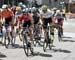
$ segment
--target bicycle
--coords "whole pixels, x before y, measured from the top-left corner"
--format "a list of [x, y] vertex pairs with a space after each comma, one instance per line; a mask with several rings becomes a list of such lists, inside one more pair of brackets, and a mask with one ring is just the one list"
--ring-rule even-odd
[[63, 32], [62, 25], [58, 23], [58, 38], [59, 42], [62, 41], [62, 36]]
[[62, 41], [62, 37], [63, 33], [62, 24], [60, 23], [55, 23], [54, 27], [58, 30], [58, 38], [59, 42]]
[[49, 31], [45, 32], [46, 35], [43, 46], [43, 51], [46, 52], [46, 48], [49, 46], [50, 51], [52, 49], [51, 44], [50, 32], [50, 24], [49, 26], [48, 24], [47, 29]]
[[[41, 44], [40, 42], [41, 38], [41, 34], [42, 30], [41, 32], [42, 28], [40, 24], [35, 24], [34, 27], [34, 36], [35, 42], [39, 44], [40, 46]], [[35, 44], [35, 46], [36, 46], [36, 45]]]
[[30, 28], [26, 27], [24, 28], [23, 29], [23, 35], [22, 33], [23, 39], [23, 48], [25, 53], [28, 58], [29, 54], [29, 49], [30, 51], [33, 56], [33, 47], [30, 45], [32, 45], [28, 38], [29, 29]]

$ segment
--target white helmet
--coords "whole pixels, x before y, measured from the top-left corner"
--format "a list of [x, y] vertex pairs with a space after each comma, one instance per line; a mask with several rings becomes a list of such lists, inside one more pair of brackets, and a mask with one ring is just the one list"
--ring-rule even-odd
[[9, 6], [5, 4], [5, 5], [2, 6], [3, 9], [5, 9]]

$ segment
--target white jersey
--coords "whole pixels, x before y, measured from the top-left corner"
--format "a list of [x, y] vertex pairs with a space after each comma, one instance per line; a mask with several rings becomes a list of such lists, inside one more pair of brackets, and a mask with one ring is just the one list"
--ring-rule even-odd
[[48, 9], [46, 13], [45, 13], [42, 11], [40, 11], [40, 15], [44, 18], [49, 18], [53, 16], [53, 11], [52, 11]]

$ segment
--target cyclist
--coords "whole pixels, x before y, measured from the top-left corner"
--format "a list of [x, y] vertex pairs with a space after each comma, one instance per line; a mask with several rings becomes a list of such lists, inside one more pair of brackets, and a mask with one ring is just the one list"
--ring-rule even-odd
[[[45, 5], [42, 6], [42, 11], [40, 11], [41, 17], [42, 23], [43, 21], [43, 26], [45, 33], [44, 34], [46, 39], [46, 33], [48, 29], [47, 28], [48, 22], [50, 25], [53, 24], [54, 20], [53, 19], [53, 10], [52, 12], [49, 8], [48, 10], [48, 7]], [[51, 33], [49, 34], [54, 35], [54, 32], [52, 28], [52, 31], [50, 27], [50, 29]]]
[[13, 12], [15, 16], [16, 9], [16, 6], [12, 6], [11, 9]]
[[[11, 28], [11, 27], [13, 23], [13, 19], [14, 15], [11, 9], [8, 8], [8, 5], [3, 5], [2, 8], [3, 9], [2, 14], [2, 20], [4, 17], [4, 23], [6, 30], [7, 32], [8, 30], [8, 35], [11, 40], [11, 33], [10, 33], [12, 29]], [[5, 32], [4, 30], [3, 32]]]
[[65, 20], [67, 20], [66, 15], [66, 10], [65, 6], [63, 10], [62, 8], [62, 13]]
[[62, 37], [63, 35], [63, 22], [64, 18], [63, 15], [60, 10], [57, 10], [55, 16], [56, 19], [58, 24], [61, 25], [62, 31]]
[[57, 8], [54, 7], [52, 10], [54, 12], [53, 15], [54, 16], [55, 16]]
[[8, 8], [8, 5], [3, 5], [2, 8], [3, 9], [2, 14], [2, 18], [5, 18], [5, 24], [10, 25], [13, 19], [14, 14], [13, 14], [12, 10]]
[[15, 24], [17, 27], [17, 34], [19, 30], [18, 24], [17, 26], [18, 22], [18, 17], [22, 14], [22, 10], [20, 6], [17, 6], [16, 9], [15, 18], [16, 22], [15, 20]]
[[[29, 29], [29, 33], [28, 33], [31, 41], [33, 41], [32, 28], [33, 21], [32, 23], [33, 19], [32, 16], [33, 15], [29, 13], [28, 9], [24, 9], [22, 12], [24, 13], [22, 14], [18, 17], [18, 21], [19, 25], [21, 21], [22, 22], [22, 26], [20, 27], [27, 27], [28, 25]], [[23, 29], [22, 30], [21, 28], [20, 33], [22, 33]]]
[[[39, 15], [38, 11], [36, 7], [33, 7], [31, 10], [31, 11], [33, 15], [34, 28], [34, 35], [35, 40], [36, 40], [36, 38], [38, 38], [40, 40], [41, 33], [40, 20], [40, 13]], [[36, 37], [35, 37], [37, 35], [39, 37]], [[36, 41], [37, 42], [35, 43], [39, 42], [39, 41]], [[38, 35], [39, 33], [39, 36]]]
[[33, 7], [31, 11], [32, 11], [33, 17], [34, 25], [38, 24], [40, 19], [40, 14], [38, 12], [37, 8]]

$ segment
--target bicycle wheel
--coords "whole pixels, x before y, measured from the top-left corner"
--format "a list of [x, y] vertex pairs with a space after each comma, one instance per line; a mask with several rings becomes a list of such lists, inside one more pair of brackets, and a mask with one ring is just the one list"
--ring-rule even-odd
[[28, 56], [28, 52], [29, 48], [28, 46], [27, 37], [25, 33], [24, 35], [23, 39], [24, 37], [23, 44], [23, 48], [26, 55], [27, 56]]
[[7, 49], [10, 43], [10, 38], [5, 36], [4, 43], [4, 44]]
[[50, 44], [49, 43], [49, 48], [51, 51], [52, 48]]
[[46, 38], [44, 41], [43, 47], [43, 51], [46, 52], [46, 49], [48, 45], [47, 42]]
[[60, 28], [58, 31], [58, 38], [60, 42], [62, 39], [62, 32]]

